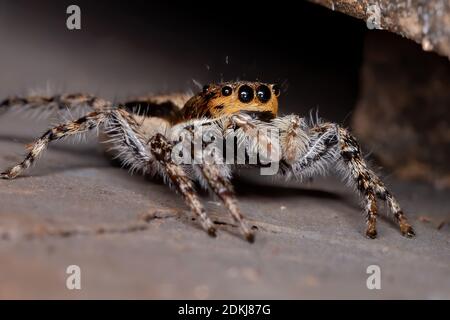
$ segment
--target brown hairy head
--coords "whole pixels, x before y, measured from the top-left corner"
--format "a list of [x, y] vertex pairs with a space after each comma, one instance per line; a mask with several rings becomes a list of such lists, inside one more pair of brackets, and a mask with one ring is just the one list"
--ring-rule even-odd
[[186, 104], [182, 110], [185, 119], [192, 119], [204, 117], [210, 118], [214, 118], [239, 112], [247, 112], [257, 114], [262, 114], [266, 118], [272, 118], [276, 117], [278, 109], [278, 97], [280, 93], [280, 89], [277, 85], [258, 82], [248, 82], [241, 81], [237, 82], [230, 82], [206, 85], [201, 92], [192, 97]]

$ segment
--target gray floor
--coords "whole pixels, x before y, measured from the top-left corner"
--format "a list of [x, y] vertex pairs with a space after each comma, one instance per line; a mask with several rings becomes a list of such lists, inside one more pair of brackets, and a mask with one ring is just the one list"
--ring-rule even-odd
[[[187, 217], [183, 201], [165, 186], [138, 176], [129, 176], [126, 171], [111, 166], [94, 143], [75, 145], [68, 142], [54, 144], [35, 167], [24, 176], [13, 181], [0, 181], [0, 298], [290, 298], [450, 298], [450, 227], [444, 224], [439, 231], [437, 226], [450, 217], [448, 192], [436, 191], [425, 185], [403, 183], [386, 179], [415, 226], [418, 236], [413, 240], [401, 236], [395, 225], [385, 218], [379, 222], [379, 239], [371, 240], [364, 238], [364, 219], [357, 201], [349, 190], [332, 178], [319, 180], [307, 185], [288, 184], [251, 177], [241, 177], [236, 182], [243, 211], [259, 230], [254, 244], [245, 243], [233, 226], [222, 225], [216, 239], [210, 238]], [[23, 146], [47, 126], [43, 122], [6, 115], [0, 119], [0, 167], [4, 168], [20, 160], [23, 153]], [[80, 265], [82, 274], [82, 290], [66, 290], [66, 267], [73, 264]], [[366, 286], [366, 267], [374, 264], [381, 267], [381, 290], [368, 290]], [[215, 199], [204, 198], [214, 220], [225, 222], [230, 221]]]

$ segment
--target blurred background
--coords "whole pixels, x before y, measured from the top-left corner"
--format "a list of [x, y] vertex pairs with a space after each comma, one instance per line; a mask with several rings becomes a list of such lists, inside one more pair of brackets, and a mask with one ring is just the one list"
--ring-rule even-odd
[[1, 81], [1, 96], [18, 93], [30, 88], [45, 87], [49, 82], [56, 90], [92, 92], [110, 99], [124, 98], [130, 95], [164, 91], [197, 90], [193, 80], [202, 84], [224, 80], [255, 79], [283, 84], [286, 91], [282, 99], [283, 111], [304, 113], [318, 106], [330, 119], [342, 121], [356, 102], [365, 24], [355, 19], [331, 12], [325, 8], [305, 2], [294, 5], [282, 2], [265, 4], [253, 1], [237, 4], [230, 2], [208, 4], [207, 2], [171, 3], [140, 1], [77, 1], [82, 13], [82, 29], [71, 31], [66, 28], [66, 9], [71, 1], [2, 1], [0, 11], [0, 37], [3, 45], [0, 53]]

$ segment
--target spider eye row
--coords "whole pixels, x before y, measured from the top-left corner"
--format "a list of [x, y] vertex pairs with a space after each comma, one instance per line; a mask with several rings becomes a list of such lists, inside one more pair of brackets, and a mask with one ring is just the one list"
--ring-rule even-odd
[[[276, 85], [274, 85], [271, 90], [268, 86], [264, 85], [260, 85], [255, 90], [248, 85], [241, 85], [238, 90], [238, 99], [244, 103], [248, 103], [252, 101], [256, 94], [256, 96], [260, 102], [265, 103], [271, 99], [272, 93], [278, 97], [280, 93], [280, 88]], [[230, 96], [233, 92], [233, 88], [227, 85], [221, 88], [221, 92], [222, 96]]]

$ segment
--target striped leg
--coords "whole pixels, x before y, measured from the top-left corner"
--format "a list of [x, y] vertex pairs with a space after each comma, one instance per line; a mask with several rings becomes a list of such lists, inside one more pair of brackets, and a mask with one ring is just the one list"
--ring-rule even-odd
[[242, 233], [249, 242], [254, 242], [254, 234], [248, 226], [239, 209], [238, 204], [232, 185], [229, 180], [226, 173], [228, 168], [224, 165], [216, 164], [210, 164], [206, 163], [198, 166], [201, 171], [201, 173], [211, 189], [222, 201], [236, 223], [238, 223]]
[[372, 179], [373, 183], [373, 187], [377, 196], [382, 200], [386, 202], [390, 210], [393, 214], [395, 219], [399, 226], [401, 233], [405, 236], [410, 237], [414, 237], [415, 233], [412, 227], [408, 222], [406, 217], [397, 201], [394, 197], [386, 188], [384, 184], [378, 177], [374, 176]]
[[291, 164], [295, 163], [301, 156], [306, 153], [309, 142], [310, 139], [306, 133], [307, 125], [304, 119], [296, 115], [291, 115], [275, 118], [272, 122], [280, 131], [280, 142], [282, 149], [283, 156], [283, 160], [288, 163]]
[[0, 111], [6, 111], [12, 108], [20, 108], [26, 111], [31, 111], [35, 110], [41, 113], [52, 113], [56, 111], [64, 111], [83, 107], [87, 107], [92, 110], [99, 111], [107, 109], [111, 107], [111, 103], [105, 100], [89, 94], [76, 93], [74, 94], [68, 94], [48, 96], [46, 95], [35, 95], [24, 97], [10, 97], [0, 102]]
[[237, 199], [230, 181], [231, 171], [229, 166], [225, 162], [224, 154], [222, 150], [224, 145], [223, 134], [217, 123], [207, 123], [203, 122], [199, 127], [202, 131], [201, 144], [200, 164], [195, 165], [194, 167], [200, 181], [203, 185], [211, 190], [223, 203], [233, 219], [238, 225], [245, 238], [250, 242], [254, 242], [254, 234], [247, 224], [239, 209]]
[[[296, 142], [292, 141], [291, 144], [301, 144], [296, 148], [302, 148], [301, 156], [295, 163], [290, 159], [283, 158], [287, 163], [287, 168], [281, 172], [288, 176], [292, 173], [297, 178], [301, 179], [319, 174], [323, 174], [343, 156], [347, 166], [344, 170], [346, 176], [350, 176], [351, 182], [356, 184], [363, 197], [365, 204], [365, 211], [367, 219], [367, 226], [366, 235], [370, 238], [375, 238], [377, 234], [376, 228], [377, 212], [375, 194], [369, 184], [370, 175], [368, 174], [367, 169], [363, 161], [358, 157], [352, 160], [346, 160], [344, 152], [340, 152], [338, 145], [338, 127], [330, 123], [323, 123], [315, 126], [309, 129], [309, 137]], [[290, 139], [294, 139], [296, 135], [292, 135]], [[305, 148], [305, 143], [308, 143]]]
[[137, 131], [137, 125], [131, 118], [125, 110], [111, 110], [110, 111], [98, 112], [94, 111], [74, 121], [69, 121], [48, 130], [38, 139], [28, 147], [29, 152], [23, 161], [6, 171], [0, 174], [0, 178], [9, 179], [15, 178], [25, 170], [29, 168], [48, 146], [50, 142], [72, 136], [82, 134], [103, 124], [106, 124], [105, 128], [111, 135], [114, 129], [117, 135], [113, 137], [117, 144], [128, 158], [133, 158], [134, 162], [142, 166], [147, 166], [151, 156], [146, 150], [144, 141]]
[[112, 151], [116, 159], [120, 161], [124, 167], [127, 167], [131, 172], [140, 171], [143, 173], [152, 175], [157, 172], [152, 164], [153, 158], [148, 148], [147, 144], [148, 138], [141, 132], [140, 125], [135, 119], [133, 115], [122, 109], [117, 109], [110, 113], [104, 127], [104, 131], [109, 139], [101, 142], [106, 143], [111, 147], [107, 151]]
[[[308, 177], [318, 174], [323, 174], [331, 167], [336, 167], [342, 171], [351, 184], [354, 184], [363, 197], [365, 211], [367, 219], [366, 236], [374, 239], [377, 235], [376, 224], [378, 214], [376, 202], [376, 197], [386, 201], [398, 224], [403, 235], [410, 237], [414, 236], [414, 232], [407, 220], [395, 198], [389, 193], [381, 180], [369, 169], [362, 156], [360, 148], [354, 137], [346, 130], [331, 123], [320, 123], [310, 128], [301, 128], [309, 133], [307, 139], [301, 137], [301, 132], [295, 133], [296, 122], [286, 117], [277, 119], [274, 123], [280, 130], [282, 139], [290, 138], [290, 143], [284, 140], [283, 163], [281, 173], [288, 176], [292, 174], [298, 178]], [[295, 149], [299, 150], [300, 157], [292, 162], [294, 152], [287, 152]], [[291, 145], [290, 150], [285, 146]], [[340, 162], [344, 166], [339, 166]]]
[[214, 236], [216, 231], [212, 222], [209, 218], [194, 189], [192, 182], [187, 175], [181, 166], [177, 164], [173, 161], [171, 156], [172, 150], [172, 144], [161, 134], [157, 134], [151, 138], [149, 142], [151, 151], [155, 158], [161, 166], [165, 174], [181, 194], [193, 213], [198, 217], [203, 228], [209, 235]]
[[364, 195], [368, 199], [367, 204], [368, 220], [367, 235], [373, 239], [376, 235], [376, 229], [375, 225], [376, 221], [376, 214], [375, 195], [381, 199], [386, 201], [396, 220], [399, 225], [401, 233], [405, 236], [412, 237], [415, 235], [414, 230], [408, 222], [399, 205], [395, 198], [389, 193], [383, 183], [375, 174], [375, 173], [368, 169], [366, 164], [362, 158], [360, 148], [354, 137], [346, 130], [342, 128], [339, 128], [339, 141], [341, 150], [341, 154], [350, 171], [353, 178], [356, 182], [358, 188]]
[[283, 160], [286, 164], [282, 167], [282, 173], [289, 176], [291, 174], [295, 177], [300, 180], [318, 175], [325, 174], [330, 167], [335, 165], [340, 156], [337, 146], [338, 142], [337, 137], [336, 125], [329, 123], [325, 123], [312, 127], [312, 128], [300, 129], [301, 131], [305, 130], [307, 133], [307, 138], [302, 137], [304, 134], [291, 135], [291, 140], [296, 140], [296, 142], [291, 141], [291, 144], [299, 145], [295, 149], [300, 150], [296, 155], [295, 161], [291, 158], [287, 158], [283, 153]]

